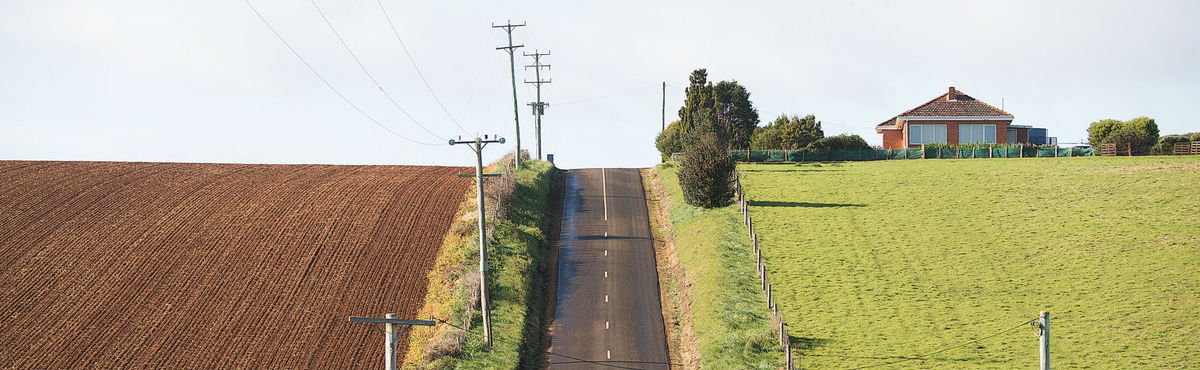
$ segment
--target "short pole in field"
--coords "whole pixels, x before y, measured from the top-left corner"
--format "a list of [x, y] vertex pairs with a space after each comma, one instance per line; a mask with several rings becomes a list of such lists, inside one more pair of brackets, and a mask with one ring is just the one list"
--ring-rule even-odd
[[[398, 319], [396, 314], [385, 314], [385, 319], [362, 317], [349, 317], [350, 322], [368, 323], [372, 325], [377, 324], [384, 324], [385, 328], [385, 370], [395, 370], [398, 368], [396, 359], [397, 351], [397, 343], [406, 331], [415, 325], [420, 326], [431, 326], [435, 325], [435, 321], [431, 320], [412, 320]], [[397, 325], [403, 325], [407, 327], [402, 331], [397, 331]]]
[[1040, 370], [1050, 370], [1049, 353], [1049, 312], [1043, 311], [1040, 315], [1038, 322], [1039, 334], [1039, 365]]

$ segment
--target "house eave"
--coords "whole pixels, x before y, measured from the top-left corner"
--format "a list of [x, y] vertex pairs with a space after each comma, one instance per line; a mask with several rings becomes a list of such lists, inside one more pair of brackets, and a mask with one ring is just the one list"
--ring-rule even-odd
[[902, 116], [897, 119], [907, 121], [967, 121], [986, 120], [1009, 121], [1013, 120], [1015, 116]]

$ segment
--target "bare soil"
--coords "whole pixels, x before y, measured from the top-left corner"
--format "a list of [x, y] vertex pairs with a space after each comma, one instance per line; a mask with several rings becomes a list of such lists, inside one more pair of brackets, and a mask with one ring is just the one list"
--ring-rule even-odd
[[470, 181], [455, 175], [469, 172], [465, 168], [445, 167], [0, 161], [0, 349], [0, 369], [58, 368], [191, 369], [230, 368], [317, 368], [364, 369], [382, 366], [382, 334], [367, 325], [347, 322], [349, 316], [415, 315], [423, 303], [430, 268]]

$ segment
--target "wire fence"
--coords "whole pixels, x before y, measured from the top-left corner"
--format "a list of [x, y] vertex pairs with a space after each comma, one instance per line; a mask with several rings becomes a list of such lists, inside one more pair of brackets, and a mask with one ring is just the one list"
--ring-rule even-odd
[[858, 370], [895, 364], [903, 362], [918, 360], [926, 360], [929, 356], [983, 341], [1018, 329], [1031, 324], [1036, 323], [1039, 319], [1035, 318], [1016, 325], [985, 336], [974, 340], [964, 342], [937, 350], [913, 356], [909, 356], [901, 359], [877, 364], [857, 367], [850, 370]]
[[735, 190], [740, 212], [743, 214], [743, 218], [756, 260], [756, 268], [760, 281], [760, 287], [766, 296], [767, 307], [772, 311], [772, 321], [777, 337], [777, 341], [784, 353], [785, 370], [793, 370], [795, 362], [793, 357], [790, 338], [784, 318], [779, 311], [773, 295], [769, 275], [762, 256], [762, 252], [757, 239], [757, 235], [749, 209], [749, 205], [740, 181], [741, 177], [740, 172], [735, 179]]
[[[760, 287], [766, 296], [767, 307], [772, 311], [772, 320], [779, 344], [784, 353], [785, 369], [792, 370], [798, 368], [799, 355], [794, 355], [788, 331], [788, 326], [776, 303], [769, 274], [764, 261], [753, 218], [750, 213], [748, 200], [741, 183], [742, 174], [738, 172], [734, 180], [735, 196], [739, 205], [739, 210], [743, 215], [743, 221], [747, 229], [747, 234], [752, 246], [756, 261], [756, 268], [760, 281]], [[1032, 324], [1039, 330], [1039, 335], [1046, 335], [1045, 328], [1047, 317], [1044, 311], [1041, 317], [1022, 322], [1016, 325], [982, 337], [937, 350], [882, 363], [854, 368], [853, 370], [866, 369], [909, 361], [926, 359], [930, 356], [998, 336], [1012, 331], [1024, 326]]]

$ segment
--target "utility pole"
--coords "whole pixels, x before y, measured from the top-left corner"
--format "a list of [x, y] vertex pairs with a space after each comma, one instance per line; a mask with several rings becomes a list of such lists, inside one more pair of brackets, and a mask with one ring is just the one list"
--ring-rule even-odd
[[664, 80], [662, 86], [662, 131], [665, 131], [665, 126], [666, 128], [665, 121], [665, 89], [666, 85]]
[[475, 175], [458, 175], [462, 177], [475, 177], [476, 181], [478, 215], [479, 249], [480, 258], [479, 262], [480, 282], [480, 302], [483, 319], [485, 342], [489, 347], [492, 343], [490, 312], [488, 305], [487, 276], [486, 277], [487, 265], [486, 259], [487, 253], [487, 239], [485, 221], [485, 207], [484, 202], [483, 179], [489, 177], [500, 176], [496, 174], [486, 175], [482, 173], [482, 150], [488, 143], [496, 143], [503, 144], [506, 140], [498, 136], [494, 139], [489, 139], [486, 134], [482, 139], [478, 137], [468, 141], [449, 139], [450, 146], [461, 144], [471, 144], [470, 148], [475, 152], [477, 161]]
[[1040, 370], [1050, 370], [1049, 355], [1049, 312], [1043, 311], [1040, 315], [1038, 322], [1037, 322], [1039, 342], [1039, 365]]
[[[431, 326], [435, 325], [435, 321], [431, 320], [406, 320], [398, 319], [396, 314], [389, 313], [385, 315], [385, 319], [361, 317], [349, 317], [349, 322], [357, 322], [374, 324], [381, 323], [385, 325], [385, 370], [397, 370], [396, 355], [397, 343], [404, 333], [410, 329], [413, 325], [426, 326]], [[397, 332], [396, 325], [408, 325], [403, 331]]]
[[544, 83], [551, 83], [551, 80], [542, 80], [540, 74], [542, 68], [550, 69], [550, 65], [546, 64], [541, 64], [540, 57], [550, 55], [550, 52], [544, 53], [539, 53], [536, 49], [534, 54], [525, 53], [524, 56], [533, 58], [535, 64], [525, 66], [525, 68], [535, 67], [535, 81], [523, 81], [527, 83], [535, 84], [537, 93], [537, 102], [528, 104], [533, 107], [533, 113], [535, 116], [535, 135], [537, 159], [541, 160], [542, 156], [540, 130], [541, 126], [541, 117], [544, 113], [545, 107], [550, 105], [541, 101], [540, 87]]
[[497, 50], [506, 50], [510, 56], [510, 73], [512, 84], [514, 110], [515, 132], [515, 144], [516, 148], [515, 155], [515, 160], [516, 168], [520, 169], [521, 153], [518, 105], [517, 96], [517, 91], [515, 83], [515, 62], [513, 53], [516, 48], [523, 47], [523, 45], [518, 45], [514, 46], [512, 43], [512, 30], [517, 27], [525, 26], [525, 23], [514, 25], [510, 21], [504, 25], [498, 25], [492, 24], [492, 28], [501, 28], [506, 31], [508, 39], [508, 46], [504, 47], [496, 47]]

